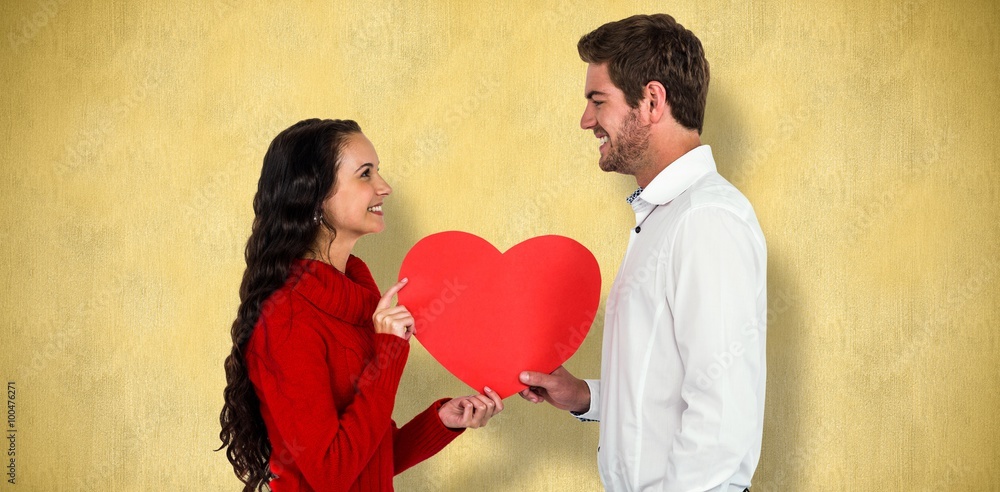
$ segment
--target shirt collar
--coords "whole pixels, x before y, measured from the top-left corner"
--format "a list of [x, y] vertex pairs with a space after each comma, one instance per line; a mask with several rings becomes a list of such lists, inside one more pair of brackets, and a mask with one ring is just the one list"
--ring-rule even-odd
[[637, 197], [642, 193], [643, 189], [642, 187], [638, 187], [630, 196], [626, 198], [626, 201], [630, 204], [632, 204]]
[[701, 145], [683, 155], [663, 169], [648, 185], [637, 190], [638, 195], [632, 194], [645, 202], [657, 205], [664, 205], [678, 196], [703, 176], [711, 172], [716, 172], [716, 165], [709, 145]]
[[351, 254], [348, 260], [344, 273], [324, 262], [306, 259], [297, 259], [292, 263], [288, 282], [292, 284], [292, 289], [303, 296], [317, 308], [336, 318], [353, 325], [366, 325], [371, 323], [371, 316], [375, 309], [380, 298], [379, 290], [364, 262]]

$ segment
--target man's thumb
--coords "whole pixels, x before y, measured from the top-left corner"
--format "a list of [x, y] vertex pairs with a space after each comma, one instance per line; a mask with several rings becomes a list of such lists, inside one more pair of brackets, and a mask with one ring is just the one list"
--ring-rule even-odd
[[551, 376], [543, 373], [531, 371], [522, 371], [519, 377], [521, 383], [531, 386], [547, 387]]

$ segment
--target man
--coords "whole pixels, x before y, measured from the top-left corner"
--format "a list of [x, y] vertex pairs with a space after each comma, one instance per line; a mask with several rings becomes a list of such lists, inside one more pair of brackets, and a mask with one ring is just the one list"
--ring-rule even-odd
[[585, 88], [587, 103], [580, 125], [600, 139], [600, 169], [633, 175], [639, 187], [628, 200], [637, 216], [626, 253], [607, 300], [600, 380], [580, 380], [561, 367], [551, 374], [523, 372], [520, 381], [530, 386], [520, 394], [531, 402], [546, 401], [585, 420], [600, 420], [598, 463], [603, 486], [612, 491], [742, 491], [749, 486], [759, 458], [762, 435], [765, 387], [766, 245], [750, 202], [717, 172], [710, 147], [700, 144], [709, 73], [700, 40], [666, 14], [632, 17], [604, 25], [579, 40], [578, 51], [588, 65]]

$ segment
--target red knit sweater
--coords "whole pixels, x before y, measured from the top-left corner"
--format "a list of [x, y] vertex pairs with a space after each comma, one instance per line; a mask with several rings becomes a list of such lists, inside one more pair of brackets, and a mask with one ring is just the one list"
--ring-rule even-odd
[[297, 260], [285, 285], [268, 298], [262, 307], [261, 315], [245, 351], [248, 372], [261, 403], [261, 411], [272, 447], [270, 468], [277, 477], [270, 482], [272, 491], [391, 491], [393, 476], [440, 451], [461, 432], [445, 428], [436, 412], [445, 399], [437, 402], [399, 429], [391, 418], [395, 396], [409, 350], [408, 342], [396, 336], [374, 333], [371, 317], [381, 295], [365, 263], [351, 255], [344, 274], [324, 262]]

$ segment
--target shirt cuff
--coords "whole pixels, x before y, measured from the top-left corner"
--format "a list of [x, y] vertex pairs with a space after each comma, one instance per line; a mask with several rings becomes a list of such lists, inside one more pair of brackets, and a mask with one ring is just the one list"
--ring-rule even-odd
[[590, 407], [585, 411], [581, 413], [575, 412], [570, 412], [575, 416], [582, 421], [586, 422], [591, 421], [600, 421], [600, 380], [584, 379], [589, 388], [590, 394]]

